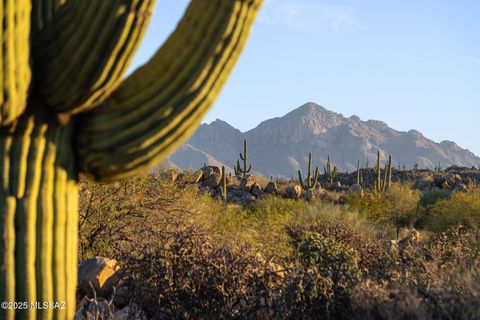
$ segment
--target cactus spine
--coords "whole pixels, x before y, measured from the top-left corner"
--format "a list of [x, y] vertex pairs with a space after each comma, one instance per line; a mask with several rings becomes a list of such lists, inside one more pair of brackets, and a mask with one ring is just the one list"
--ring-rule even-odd
[[78, 173], [83, 173], [96, 180], [108, 182], [128, 177], [151, 168], [191, 135], [217, 97], [245, 44], [262, 0], [192, 0], [177, 28], [149, 62], [123, 80], [125, 73], [145, 31], [156, 0], [35, 0], [8, 0], [0, 3], [0, 12], [3, 22], [0, 26], [2, 44], [0, 51], [0, 235], [0, 301], [22, 302], [51, 301], [66, 302], [64, 310], [0, 310], [0, 319], [74, 319], [77, 266]]
[[299, 181], [302, 188], [302, 189], [306, 191], [310, 191], [314, 189], [318, 181], [319, 176], [319, 172], [318, 165], [315, 169], [315, 171], [313, 175], [312, 174], [312, 155], [313, 154], [309, 153], [308, 168], [308, 172], [305, 181], [302, 177], [301, 171], [299, 169], [298, 173]]
[[248, 140], [244, 139], [244, 152], [239, 154], [239, 156], [243, 163], [243, 168], [240, 164], [240, 160], [237, 160], [237, 163], [235, 167], [234, 166], [235, 175], [239, 177], [245, 178], [246, 175], [250, 173], [252, 167], [251, 164], [248, 164], [248, 146], [247, 141]]
[[226, 201], [227, 201], [227, 178], [225, 170], [225, 166], [222, 166], [222, 173], [221, 190], [221, 195], [223, 200]]

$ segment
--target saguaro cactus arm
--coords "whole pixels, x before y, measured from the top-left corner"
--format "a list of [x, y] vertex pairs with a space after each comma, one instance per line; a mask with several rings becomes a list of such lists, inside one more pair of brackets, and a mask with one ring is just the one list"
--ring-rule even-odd
[[32, 15], [31, 13], [32, 21], [32, 31], [35, 32], [43, 29], [45, 25], [49, 23], [52, 20], [55, 13], [63, 5], [68, 1], [66, 0], [32, 0]]
[[38, 91], [51, 108], [58, 112], [73, 114], [93, 108], [106, 98], [120, 83], [140, 42], [150, 19], [155, 0], [132, 0], [116, 1], [94, 0], [71, 0], [56, 11], [54, 19], [47, 23], [42, 29], [33, 35], [34, 41], [32, 53], [36, 62], [34, 73], [38, 81]]
[[81, 170], [98, 180], [108, 181], [129, 176], [153, 166], [178, 145], [182, 143], [198, 125], [218, 94], [244, 46], [262, 0], [193, 0], [177, 28], [164, 45], [148, 63], [133, 74], [99, 107], [81, 118], [77, 135], [78, 154]]
[[[0, 320], [74, 319], [77, 264], [78, 172], [83, 170], [98, 179], [109, 180], [122, 178], [148, 168], [157, 162], [192, 132], [218, 93], [244, 45], [261, 0], [192, 0], [185, 17], [175, 32], [150, 62], [127, 79], [122, 85], [118, 83], [149, 18], [138, 13], [153, 6], [154, 0], [0, 0], [0, 38], [0, 154], [0, 281], [0, 301], [21, 302], [66, 302], [65, 309], [0, 310]], [[95, 7], [99, 16], [108, 17], [100, 29], [96, 18], [89, 19]], [[33, 42], [37, 45], [32, 62], [29, 53]], [[33, 85], [30, 84], [30, 62], [33, 63]], [[30, 19], [32, 18], [34, 35], [30, 35]], [[74, 114], [90, 109], [82, 117]], [[97, 65], [90, 64], [98, 57]], [[75, 45], [85, 46], [74, 50]]]
[[31, 78], [30, 57], [30, 18], [31, 4], [30, 0], [17, 0], [13, 1], [0, 1], [0, 16], [2, 20], [2, 24], [0, 28], [0, 126], [11, 125], [25, 110], [27, 105], [27, 101]]

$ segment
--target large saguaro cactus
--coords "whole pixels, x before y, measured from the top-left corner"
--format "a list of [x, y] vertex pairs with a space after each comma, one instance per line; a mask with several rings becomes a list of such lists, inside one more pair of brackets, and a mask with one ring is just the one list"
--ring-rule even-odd
[[3, 22], [0, 28], [0, 196], [0, 301], [15, 302], [65, 302], [65, 309], [0, 309], [0, 319], [72, 319], [74, 315], [77, 269], [77, 227], [78, 211], [77, 176], [81, 172], [99, 181], [110, 181], [125, 178], [152, 167], [191, 134], [214, 101], [227, 78], [244, 46], [262, 0], [192, 0], [183, 18], [173, 33], [150, 61], [124, 80], [124, 75], [149, 21], [156, 0], [0, 0], [0, 16]]

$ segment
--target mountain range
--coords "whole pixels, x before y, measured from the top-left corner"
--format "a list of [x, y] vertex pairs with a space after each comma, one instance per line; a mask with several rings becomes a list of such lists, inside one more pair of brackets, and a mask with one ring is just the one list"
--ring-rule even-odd
[[367, 160], [372, 167], [376, 160], [378, 150], [385, 161], [392, 154], [393, 164], [411, 168], [416, 164], [421, 168], [433, 168], [439, 164], [445, 168], [453, 165], [471, 167], [480, 165], [480, 158], [468, 150], [462, 148], [452, 141], [444, 141], [437, 143], [425, 137], [421, 132], [414, 130], [403, 132], [392, 129], [382, 121], [373, 120], [363, 121], [357, 116], [345, 117], [312, 102], [309, 102], [281, 117], [263, 121], [255, 128], [246, 132], [242, 132], [223, 121], [218, 119], [209, 124], [202, 124], [193, 136], [183, 145], [167, 158], [165, 164], [182, 169], [197, 169], [205, 164], [219, 166], [224, 165], [231, 171], [239, 156], [239, 152], [243, 152], [243, 139], [247, 139], [249, 147], [249, 157], [254, 173], [266, 176], [295, 177], [297, 170], [306, 170], [309, 152], [313, 154], [314, 164], [322, 169], [328, 156], [332, 158], [332, 163], [342, 170], [355, 171], [359, 159], [364, 167]]

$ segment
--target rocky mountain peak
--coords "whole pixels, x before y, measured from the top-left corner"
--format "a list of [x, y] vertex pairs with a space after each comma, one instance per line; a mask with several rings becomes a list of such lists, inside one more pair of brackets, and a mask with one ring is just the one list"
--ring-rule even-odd
[[414, 130], [403, 132], [392, 129], [386, 123], [376, 120], [363, 121], [357, 116], [346, 118], [315, 103], [309, 102], [283, 116], [264, 121], [255, 128], [244, 133], [221, 120], [217, 120], [208, 125], [202, 125], [187, 143], [188, 148], [181, 148], [170, 157], [169, 162], [185, 170], [198, 162], [197, 167], [202, 166], [205, 161], [210, 162], [221, 163], [231, 168], [236, 162], [244, 138], [248, 139], [250, 159], [256, 172], [268, 176], [292, 177], [297, 170], [305, 167], [308, 153], [312, 152], [316, 163], [321, 166], [329, 154], [336, 166], [344, 170], [355, 171], [358, 159], [363, 162], [368, 159], [373, 164], [378, 150], [383, 155], [392, 155], [394, 163], [403, 163], [411, 167], [417, 163], [422, 167], [432, 168], [440, 162], [444, 167], [455, 165], [468, 167], [480, 164], [480, 159], [468, 150], [463, 149], [453, 142], [447, 141], [437, 143], [426, 138], [421, 132]]

